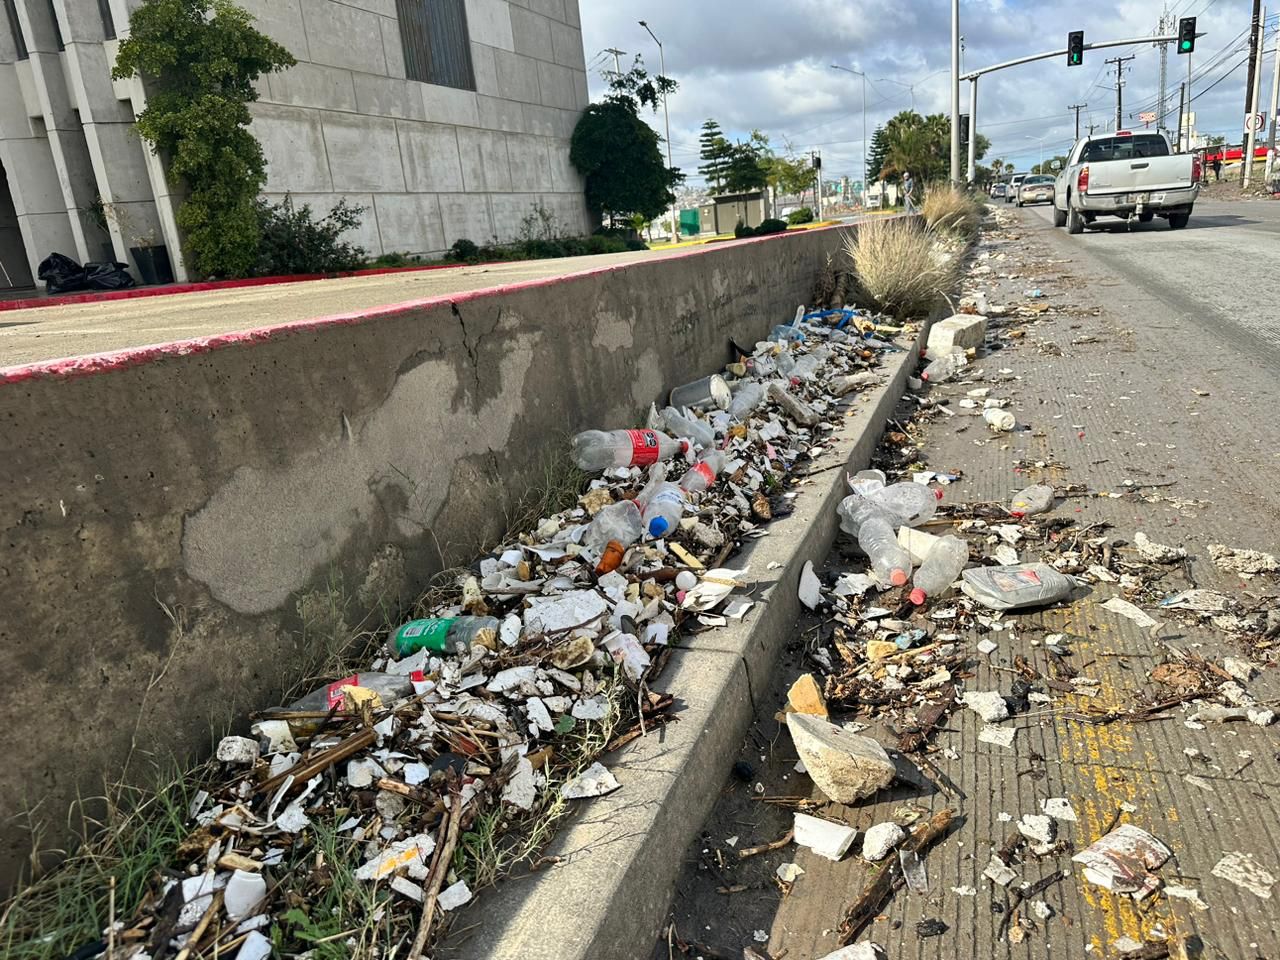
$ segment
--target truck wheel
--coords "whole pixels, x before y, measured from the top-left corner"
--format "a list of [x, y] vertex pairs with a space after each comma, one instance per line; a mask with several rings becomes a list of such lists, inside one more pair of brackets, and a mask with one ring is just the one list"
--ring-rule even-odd
[[1053, 223], [1054, 227], [1059, 228], [1064, 227], [1067, 222], [1067, 216], [1066, 212], [1059, 209], [1055, 205], [1053, 209]]
[[1144, 212], [1138, 215], [1138, 220], [1142, 223], [1149, 223], [1153, 221], [1154, 217], [1154, 213], [1150, 212]]
[[1066, 225], [1068, 234], [1077, 235], [1084, 233], [1084, 221], [1080, 213], [1073, 207], [1069, 203], [1066, 215], [1067, 219]]
[[1185, 228], [1189, 220], [1190, 213], [1176, 213], [1169, 215], [1168, 219], [1170, 228], [1176, 230]]

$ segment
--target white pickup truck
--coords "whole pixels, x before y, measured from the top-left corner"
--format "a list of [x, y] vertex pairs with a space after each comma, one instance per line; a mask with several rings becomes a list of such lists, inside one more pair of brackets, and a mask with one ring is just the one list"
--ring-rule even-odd
[[1054, 201], [1054, 224], [1059, 227], [1066, 226], [1069, 233], [1079, 234], [1099, 216], [1108, 216], [1150, 222], [1156, 215], [1168, 219], [1171, 229], [1180, 229], [1186, 226], [1200, 190], [1201, 166], [1199, 157], [1193, 154], [1174, 154], [1164, 133], [1122, 132], [1113, 135], [1083, 138], [1074, 145], [1064, 170], [1056, 177]]

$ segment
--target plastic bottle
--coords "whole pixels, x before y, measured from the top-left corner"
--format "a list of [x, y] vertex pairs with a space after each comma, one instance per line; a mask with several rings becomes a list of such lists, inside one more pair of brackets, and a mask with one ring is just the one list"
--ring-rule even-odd
[[785, 352], [778, 355], [776, 359], [776, 372], [780, 375], [785, 377], [790, 375], [794, 368], [796, 363], [796, 357], [788, 352]]
[[732, 419], [738, 421], [745, 421], [760, 405], [766, 396], [766, 387], [760, 383], [752, 381], [743, 384], [735, 393], [728, 411]]
[[966, 542], [954, 536], [944, 536], [934, 545], [913, 578], [913, 589], [909, 597], [916, 606], [924, 605], [926, 598], [943, 594], [961, 574], [970, 556]]
[[402, 626], [389, 636], [387, 646], [389, 654], [396, 659], [402, 659], [422, 649], [440, 653], [452, 653], [469, 648], [474, 641], [485, 638], [484, 632], [489, 631], [489, 640], [495, 639], [500, 623], [495, 617], [465, 617], [425, 619], [412, 621]]
[[679, 487], [689, 493], [703, 493], [714, 483], [716, 477], [724, 468], [727, 459], [723, 451], [711, 450], [703, 454], [699, 461], [679, 480]]
[[1077, 583], [1075, 579], [1060, 572], [1048, 565], [1039, 563], [973, 568], [964, 571], [962, 589], [964, 593], [990, 609], [1005, 610], [1046, 605], [1069, 597]]
[[1006, 410], [998, 408], [986, 408], [983, 413], [984, 420], [993, 432], [1010, 432], [1016, 428], [1016, 419], [1013, 414]]
[[798, 359], [790, 371], [790, 376], [794, 379], [805, 381], [812, 380], [824, 362], [821, 358], [813, 354], [809, 354]]
[[662, 432], [651, 430], [628, 430], [606, 431], [591, 430], [580, 433], [573, 438], [573, 458], [580, 469], [591, 473], [613, 468], [648, 465], [671, 458], [687, 449], [688, 441], [673, 439]]
[[887, 485], [887, 478], [884, 472], [877, 469], [866, 469], [846, 479], [852, 492], [865, 495], [884, 489]]
[[1043, 485], [1033, 485], [1016, 494], [1011, 502], [1010, 513], [1014, 518], [1019, 519], [1046, 512], [1052, 507], [1055, 495], [1054, 490], [1051, 486]]
[[715, 433], [712, 427], [704, 421], [685, 416], [673, 407], [667, 406], [661, 413], [661, 418], [666, 428], [673, 437], [687, 439], [696, 446], [706, 449], [714, 445]]
[[841, 528], [856, 538], [860, 547], [869, 558], [873, 569], [881, 581], [900, 587], [907, 582], [911, 569], [911, 557], [898, 545], [891, 518], [884, 509], [866, 498], [855, 494], [845, 499], [840, 506]]
[[787, 324], [775, 325], [768, 336], [772, 340], [784, 342], [792, 342], [803, 341], [805, 338], [805, 333], [801, 328]]
[[642, 505], [642, 522], [648, 535], [656, 539], [665, 536], [676, 528], [682, 518], [686, 502], [686, 495], [684, 490], [676, 484], [664, 481], [652, 487]]
[[341, 706], [344, 700], [343, 687], [357, 686], [377, 692], [385, 704], [410, 696], [413, 692], [412, 683], [409, 676], [397, 676], [384, 673], [371, 672], [355, 674], [336, 681], [309, 694], [288, 706], [289, 711], [308, 712], [328, 711]]
[[866, 496], [893, 516], [899, 526], [903, 525], [915, 527], [927, 522], [936, 514], [938, 504], [942, 496], [942, 491], [931, 488], [912, 482], [895, 484], [870, 492]]
[[921, 379], [928, 383], [940, 383], [952, 378], [967, 366], [967, 358], [961, 348], [955, 348], [960, 352], [954, 352], [943, 356], [930, 363], [921, 374]]
[[623, 500], [601, 510], [593, 519], [584, 538], [588, 548], [600, 553], [612, 542], [618, 542], [624, 549], [638, 541], [643, 533], [642, 514], [639, 506], [635, 501]]

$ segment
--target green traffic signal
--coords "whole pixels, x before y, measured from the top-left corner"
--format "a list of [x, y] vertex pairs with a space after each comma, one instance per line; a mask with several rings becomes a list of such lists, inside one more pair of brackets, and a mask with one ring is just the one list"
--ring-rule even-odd
[[1181, 44], [1181, 51], [1190, 51], [1192, 46], [1191, 42], [1184, 40]]
[[1178, 30], [1178, 54], [1188, 54], [1194, 51], [1196, 35], [1196, 17], [1184, 17], [1179, 21]]

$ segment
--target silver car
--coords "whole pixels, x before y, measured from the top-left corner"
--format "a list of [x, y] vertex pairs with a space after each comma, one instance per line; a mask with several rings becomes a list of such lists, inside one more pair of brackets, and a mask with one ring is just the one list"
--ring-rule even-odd
[[1046, 175], [1032, 175], [1023, 180], [1018, 189], [1017, 196], [1017, 205], [1021, 207], [1027, 204], [1040, 203], [1052, 203], [1054, 199], [1055, 176]]
[[1021, 182], [1025, 179], [1026, 175], [1022, 174], [1016, 174], [1011, 177], [1006, 191], [1005, 198], [1005, 203], [1012, 203], [1016, 197]]

